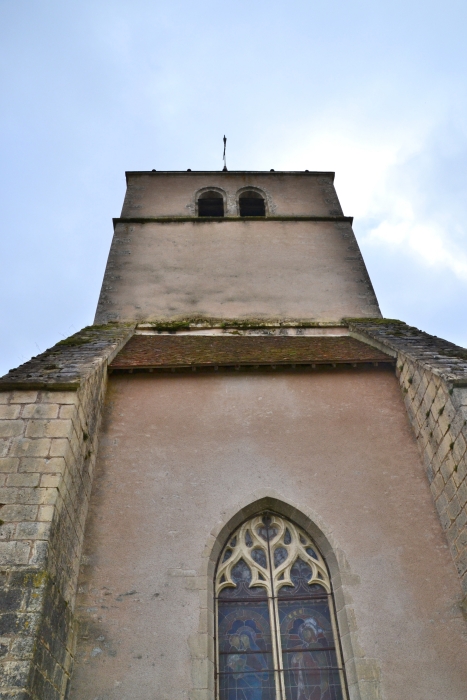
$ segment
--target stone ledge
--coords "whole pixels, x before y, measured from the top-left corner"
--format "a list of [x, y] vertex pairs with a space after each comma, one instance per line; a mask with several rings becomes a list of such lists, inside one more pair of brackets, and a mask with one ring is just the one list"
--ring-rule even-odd
[[[254, 221], [252, 222], [269, 222], [273, 221], [278, 222], [286, 221], [297, 222], [317, 222], [346, 223], [353, 224], [353, 217], [341, 215], [303, 216], [286, 215], [282, 216], [270, 215], [268, 216], [247, 216], [243, 217], [237, 216], [210, 217], [192, 216], [141, 217], [125, 217], [113, 218], [113, 223], [114, 229], [119, 224], [132, 224], [161, 223], [165, 224], [170, 223], [183, 223], [187, 222], [200, 223], [217, 223]], [[360, 255], [357, 259], [361, 259]]]
[[7, 374], [0, 378], [0, 391], [18, 390], [35, 390], [46, 389], [52, 391], [77, 391], [82, 381], [94, 373], [103, 362], [110, 362], [134, 333], [135, 323], [109, 323], [102, 326], [90, 326], [71, 336], [59, 342], [54, 346], [15, 369], [11, 370]]
[[448, 341], [431, 335], [397, 320], [372, 318], [364, 319], [344, 319], [349, 325], [350, 335], [379, 349], [394, 356], [404, 354], [446, 382], [455, 386], [467, 386], [467, 350]]

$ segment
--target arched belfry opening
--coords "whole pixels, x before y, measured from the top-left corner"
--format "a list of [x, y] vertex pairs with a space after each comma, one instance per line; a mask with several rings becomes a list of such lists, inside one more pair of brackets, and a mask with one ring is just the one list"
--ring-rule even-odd
[[242, 191], [239, 196], [239, 211], [241, 217], [247, 217], [251, 216], [256, 217], [264, 217], [266, 214], [265, 200], [262, 194], [256, 190], [248, 189], [249, 190]]
[[203, 217], [224, 217], [224, 200], [222, 194], [216, 190], [207, 190], [209, 191], [204, 191], [199, 195], [197, 200], [198, 216]]
[[347, 696], [330, 576], [325, 561], [311, 537], [301, 528], [288, 519], [271, 512], [265, 512], [252, 517], [231, 533], [220, 555], [215, 574], [216, 632], [216, 680], [218, 700], [236, 700], [241, 697], [261, 700], [345, 700]]

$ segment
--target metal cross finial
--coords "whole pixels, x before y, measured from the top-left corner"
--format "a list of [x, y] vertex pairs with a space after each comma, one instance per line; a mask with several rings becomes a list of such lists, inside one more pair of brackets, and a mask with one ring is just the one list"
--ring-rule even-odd
[[225, 135], [224, 134], [223, 141], [224, 145], [223, 158], [224, 164], [223, 171], [227, 171], [226, 160], [226, 147], [227, 139]]

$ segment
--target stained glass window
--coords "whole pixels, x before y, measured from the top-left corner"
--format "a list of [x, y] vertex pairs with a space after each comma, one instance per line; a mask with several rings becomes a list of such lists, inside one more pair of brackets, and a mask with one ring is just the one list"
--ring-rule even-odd
[[255, 517], [240, 527], [229, 540], [220, 557], [216, 575], [217, 634], [217, 678], [218, 700], [346, 700], [344, 674], [337, 633], [330, 581], [325, 563], [316, 546], [307, 534], [291, 522], [271, 512]]

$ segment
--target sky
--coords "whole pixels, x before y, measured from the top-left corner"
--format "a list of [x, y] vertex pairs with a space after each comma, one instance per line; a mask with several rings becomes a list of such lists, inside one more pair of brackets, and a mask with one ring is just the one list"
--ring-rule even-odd
[[112, 217], [119, 216], [125, 190], [124, 170], [217, 170], [222, 168], [222, 136], [227, 136], [229, 170], [335, 170], [335, 185], [346, 215], [355, 216], [354, 228], [383, 313], [466, 347], [467, 247], [467, 2], [403, 0], [255, 0], [197, 0], [80, 0], [79, 4], [53, 0], [0, 0], [0, 198], [1, 202], [0, 271], [0, 375], [92, 322], [112, 236]]

